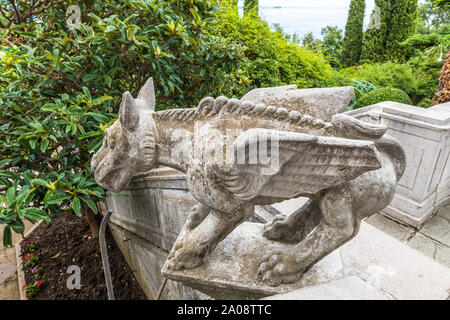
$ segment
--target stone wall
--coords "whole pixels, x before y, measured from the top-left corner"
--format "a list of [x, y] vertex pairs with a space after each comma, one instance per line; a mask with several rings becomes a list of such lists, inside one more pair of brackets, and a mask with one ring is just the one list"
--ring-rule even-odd
[[[161, 269], [192, 207], [196, 203], [188, 191], [184, 175], [174, 170], [161, 168], [154, 170], [144, 175], [136, 177], [128, 189], [117, 193], [108, 192], [106, 200], [107, 208], [113, 211], [109, 225], [118, 244], [132, 270], [134, 271], [138, 281], [149, 299], [154, 299], [162, 282]], [[163, 293], [161, 299], [198, 299], [205, 296], [180, 284], [169, 280]]]

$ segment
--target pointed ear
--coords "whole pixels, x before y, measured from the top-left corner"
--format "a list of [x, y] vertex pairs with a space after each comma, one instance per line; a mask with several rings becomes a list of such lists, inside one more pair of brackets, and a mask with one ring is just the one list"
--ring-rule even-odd
[[121, 105], [119, 112], [119, 119], [123, 127], [129, 131], [134, 131], [138, 123], [139, 117], [139, 112], [138, 107], [131, 94], [127, 90], [123, 95]]
[[138, 99], [142, 100], [145, 104], [145, 108], [149, 109], [154, 111], [155, 109], [156, 102], [153, 78], [149, 78], [145, 84], [141, 89], [138, 95]]

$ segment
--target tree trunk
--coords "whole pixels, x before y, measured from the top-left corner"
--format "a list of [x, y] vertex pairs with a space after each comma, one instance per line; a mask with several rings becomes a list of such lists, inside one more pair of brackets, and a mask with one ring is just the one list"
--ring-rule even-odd
[[91, 234], [94, 238], [98, 238], [99, 236], [99, 229], [101, 221], [101, 215], [99, 214], [96, 215], [89, 207], [84, 213], [90, 227]]
[[432, 105], [442, 104], [443, 103], [450, 102], [450, 51], [449, 51], [445, 60], [444, 65], [442, 71], [440, 75], [440, 79], [438, 84], [437, 91], [434, 97]]

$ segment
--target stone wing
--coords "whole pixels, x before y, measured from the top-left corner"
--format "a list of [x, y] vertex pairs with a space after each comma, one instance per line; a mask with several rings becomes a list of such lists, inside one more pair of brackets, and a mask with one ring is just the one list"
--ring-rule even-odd
[[378, 153], [373, 142], [364, 140], [353, 140], [340, 138], [319, 136], [282, 131], [277, 131], [262, 129], [251, 129], [241, 134], [233, 143], [234, 153], [234, 164], [227, 170], [219, 173], [219, 177], [226, 189], [233, 193], [237, 199], [246, 200], [262, 197], [277, 200], [287, 199], [314, 194], [320, 191], [354, 179], [365, 172], [377, 169], [381, 167]]

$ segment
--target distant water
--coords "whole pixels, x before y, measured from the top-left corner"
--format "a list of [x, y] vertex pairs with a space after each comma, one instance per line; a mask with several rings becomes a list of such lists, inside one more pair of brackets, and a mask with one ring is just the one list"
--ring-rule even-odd
[[[312, 1], [308, 0], [260, 0], [260, 16], [270, 24], [279, 23], [284, 29], [289, 34], [297, 33], [301, 36], [309, 32], [313, 32], [315, 36], [321, 38], [320, 30], [328, 25], [333, 26], [337, 26], [344, 31], [350, 4], [350, 0], [316, 0]], [[374, 0], [368, 0], [366, 3], [366, 9], [365, 26], [368, 27], [371, 12], [374, 7]], [[239, 3], [243, 6], [243, 0]]]

